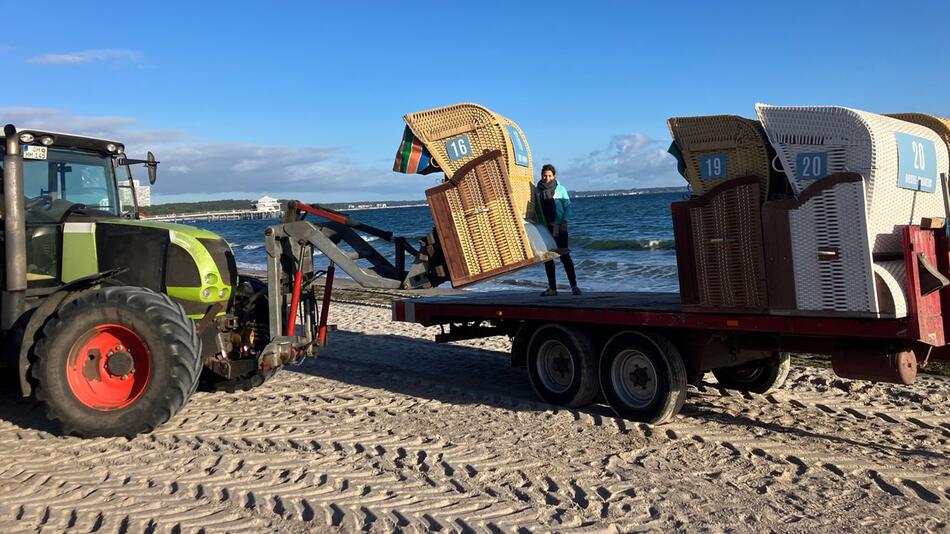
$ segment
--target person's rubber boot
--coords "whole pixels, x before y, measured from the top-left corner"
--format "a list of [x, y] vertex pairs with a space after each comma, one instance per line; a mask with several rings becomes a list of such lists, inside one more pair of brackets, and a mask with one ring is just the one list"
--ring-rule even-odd
[[548, 288], [546, 291], [541, 294], [541, 296], [557, 296], [557, 290], [554, 288]]
[[575, 286], [572, 286], [571, 291], [572, 289], [572, 294], [576, 296], [579, 295], [583, 294], [582, 293], [579, 287]]

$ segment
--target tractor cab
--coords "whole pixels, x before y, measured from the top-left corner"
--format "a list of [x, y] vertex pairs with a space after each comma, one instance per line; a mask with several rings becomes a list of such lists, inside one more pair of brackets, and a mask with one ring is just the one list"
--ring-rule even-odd
[[23, 165], [23, 191], [26, 225], [27, 257], [27, 274], [29, 287], [54, 287], [75, 277], [71, 271], [75, 267], [84, 272], [88, 270], [82, 265], [70, 265], [74, 262], [63, 262], [63, 242], [70, 239], [69, 235], [76, 224], [88, 223], [96, 219], [131, 217], [137, 212], [133, 182], [123, 144], [110, 140], [35, 130], [17, 130], [17, 134], [22, 145]]

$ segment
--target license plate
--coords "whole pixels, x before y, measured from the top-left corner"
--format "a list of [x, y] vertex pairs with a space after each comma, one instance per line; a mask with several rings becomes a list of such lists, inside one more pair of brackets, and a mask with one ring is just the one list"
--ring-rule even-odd
[[43, 160], [47, 160], [47, 147], [41, 146], [25, 145], [23, 151], [23, 157], [26, 159]]

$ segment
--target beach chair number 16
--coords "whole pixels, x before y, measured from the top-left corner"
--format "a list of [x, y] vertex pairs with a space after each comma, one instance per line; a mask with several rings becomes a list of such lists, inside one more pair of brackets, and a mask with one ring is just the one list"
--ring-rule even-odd
[[472, 152], [471, 146], [467, 135], [463, 135], [446, 141], [445, 147], [450, 160], [453, 161], [469, 156]]

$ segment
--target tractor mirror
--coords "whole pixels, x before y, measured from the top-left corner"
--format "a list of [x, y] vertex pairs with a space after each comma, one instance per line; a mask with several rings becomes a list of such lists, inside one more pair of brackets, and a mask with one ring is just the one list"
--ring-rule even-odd
[[156, 160], [154, 155], [150, 150], [147, 154], [147, 160], [146, 164], [147, 168], [149, 182], [151, 185], [155, 184], [157, 177], [157, 166], [159, 162]]

